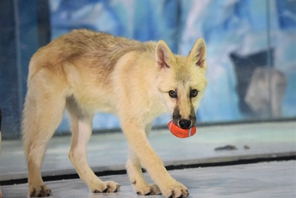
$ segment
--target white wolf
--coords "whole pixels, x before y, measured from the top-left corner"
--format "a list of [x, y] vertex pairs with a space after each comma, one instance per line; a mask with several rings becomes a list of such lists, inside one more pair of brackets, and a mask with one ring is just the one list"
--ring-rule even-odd
[[[24, 145], [28, 166], [29, 196], [49, 196], [51, 191], [44, 183], [41, 176], [40, 169], [47, 143], [61, 121], [64, 109], [68, 109], [71, 119], [72, 141], [69, 157], [81, 179], [86, 183], [91, 191], [95, 193], [108, 192], [117, 192], [120, 185], [111, 181], [104, 182], [95, 175], [87, 163], [86, 146], [92, 131], [92, 120], [95, 113], [99, 111], [113, 113], [119, 117], [123, 131], [129, 144], [128, 160], [126, 165], [130, 180], [135, 191], [140, 195], [158, 194], [162, 193], [166, 197], [188, 197], [188, 189], [169, 175], [162, 162], [149, 143], [147, 139], [153, 119], [166, 111], [172, 114], [173, 122], [182, 128], [189, 128], [195, 124], [196, 120], [195, 114], [207, 84], [205, 73], [207, 68], [206, 60], [206, 47], [203, 39], [197, 40], [188, 56], [185, 57], [173, 54], [170, 49], [164, 41], [152, 42], [141, 42], [83, 29], [73, 31], [58, 38], [36, 52], [30, 62], [28, 81], [28, 88], [23, 115], [22, 130]], [[147, 184], [142, 175], [141, 164], [145, 167], [156, 184]]]

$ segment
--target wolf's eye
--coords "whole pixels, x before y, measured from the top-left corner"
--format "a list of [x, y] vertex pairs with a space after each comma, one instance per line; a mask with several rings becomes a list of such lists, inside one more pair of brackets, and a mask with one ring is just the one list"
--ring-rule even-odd
[[177, 98], [177, 93], [175, 91], [171, 90], [168, 92], [168, 93], [171, 98]]
[[196, 97], [198, 93], [199, 92], [195, 89], [194, 89], [190, 91], [190, 97]]

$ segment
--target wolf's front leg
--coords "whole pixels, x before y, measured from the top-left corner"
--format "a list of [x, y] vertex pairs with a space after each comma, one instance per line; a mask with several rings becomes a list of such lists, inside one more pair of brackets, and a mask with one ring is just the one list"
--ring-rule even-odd
[[[160, 190], [156, 184], [148, 184], [145, 180], [142, 173], [142, 169], [141, 163], [138, 157], [132, 149], [133, 148], [129, 147], [128, 158], [126, 165], [126, 167], [130, 180], [131, 184], [132, 184], [135, 191], [138, 195], [156, 195], [161, 194]], [[145, 131], [147, 138], [149, 134], [151, 129], [152, 124], [148, 124], [145, 128]]]
[[[162, 193], [166, 197], [174, 198], [181, 197], [186, 197], [189, 195], [188, 190], [184, 185], [178, 182], [170, 176], [165, 168], [161, 159], [157, 155], [151, 146], [145, 134], [145, 130], [142, 128], [143, 124], [139, 122], [138, 123], [134, 120], [123, 120], [122, 123], [122, 127], [125, 134], [130, 147], [139, 158], [142, 163], [147, 170], [151, 177], [159, 187]], [[142, 182], [141, 179], [138, 167], [134, 171], [129, 170], [129, 175], [131, 171], [134, 176], [138, 176], [139, 181], [135, 182]], [[133, 167], [132, 165], [128, 167]]]
[[92, 127], [92, 117], [84, 116], [75, 114], [73, 108], [72, 111], [68, 109], [71, 115], [72, 133], [72, 137], [71, 148], [69, 153], [69, 157], [77, 172], [79, 176], [88, 186], [91, 192], [96, 193], [109, 193], [118, 192], [120, 185], [112, 181], [108, 181], [104, 182], [97, 177], [94, 173], [89, 166], [87, 161], [86, 150], [87, 143], [91, 135]]
[[128, 160], [126, 164], [126, 168], [129, 176], [130, 181], [133, 186], [135, 192], [139, 195], [156, 195], [161, 194], [159, 187], [155, 184], [148, 184], [145, 180], [142, 173], [141, 164], [139, 159], [131, 148], [129, 148], [128, 156]]

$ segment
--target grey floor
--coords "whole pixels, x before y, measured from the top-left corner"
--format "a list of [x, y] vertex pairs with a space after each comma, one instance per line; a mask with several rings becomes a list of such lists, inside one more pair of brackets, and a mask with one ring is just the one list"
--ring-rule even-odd
[[[152, 145], [167, 165], [210, 163], [233, 161], [240, 159], [247, 159], [282, 156], [296, 156], [296, 122], [283, 122], [279, 123], [243, 124], [237, 125], [205, 127], [198, 128], [195, 136], [187, 139], [177, 139], [167, 130], [152, 131], [149, 138]], [[189, 169], [170, 171], [173, 176], [188, 187], [192, 198], [193, 197], [296, 197], [296, 161], [276, 162], [205, 168]], [[94, 171], [117, 170], [124, 169], [127, 146], [124, 136], [120, 132], [110, 134], [97, 134], [92, 137], [88, 147], [88, 156], [90, 164]], [[86, 186], [78, 179], [72, 180], [47, 182], [53, 192], [53, 197], [136, 197], [129, 183], [126, 175], [117, 175], [103, 178], [107, 180], [111, 179], [121, 184], [121, 193], [106, 195], [94, 195], [89, 193]], [[70, 137], [53, 137], [48, 147], [42, 170], [43, 176], [47, 176], [76, 173], [67, 157], [70, 143]], [[23, 178], [27, 177], [26, 165], [20, 140], [2, 142], [2, 155], [0, 159], [0, 181]], [[9, 186], [2, 186], [4, 197], [25, 197], [27, 193], [27, 184]], [[236, 150], [215, 151], [216, 147], [231, 145], [236, 146]]]
[[[208, 197], [212, 198], [217, 197], [253, 198], [291, 198], [296, 197], [296, 161], [287, 161], [285, 162], [274, 162], [242, 165], [204, 168], [191, 169], [170, 171], [171, 175], [188, 187], [190, 193], [189, 197], [196, 198], [202, 197], [203, 198]], [[100, 177], [104, 180], [112, 180], [122, 184], [120, 192], [112, 194], [93, 194], [89, 192], [85, 184], [79, 179], [49, 182], [46, 183], [52, 190], [52, 197], [57, 198], [113, 198], [117, 197], [124, 198], [142, 197], [134, 193], [126, 175], [115, 175], [117, 176]], [[4, 198], [17, 198], [26, 197], [27, 191], [27, 185], [23, 184], [22, 185], [4, 186], [3, 189]], [[159, 195], [160, 196], [149, 196], [152, 197], [163, 197]]]

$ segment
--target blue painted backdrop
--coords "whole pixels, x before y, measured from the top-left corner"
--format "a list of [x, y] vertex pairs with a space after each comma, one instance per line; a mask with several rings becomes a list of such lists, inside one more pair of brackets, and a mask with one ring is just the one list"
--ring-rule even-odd
[[[231, 51], [243, 56], [267, 49], [270, 44], [274, 49], [274, 67], [281, 71], [287, 76], [288, 84], [283, 101], [282, 112], [283, 117], [296, 116], [296, 17], [296, 1], [282, 0], [190, 0], [183, 1], [165, 0], [50, 0], [52, 39], [66, 33], [75, 28], [88, 28], [99, 31], [103, 31], [118, 35], [143, 41], [164, 39], [175, 53], [187, 55], [190, 49], [197, 38], [202, 37], [206, 40], [208, 52], [208, 62], [209, 68], [207, 74], [210, 82], [198, 113], [199, 120], [203, 122], [239, 120], [244, 118], [238, 107], [238, 96], [236, 90], [236, 77], [234, 66], [229, 57]], [[108, 128], [119, 127], [119, 121], [111, 115], [99, 114], [94, 118], [94, 128]], [[157, 119], [155, 124], [165, 125], [170, 118], [169, 115]], [[61, 130], [67, 127], [66, 121], [60, 126]], [[270, 26], [270, 32], [267, 32], [267, 21]], [[269, 41], [267, 35], [270, 35]]]

